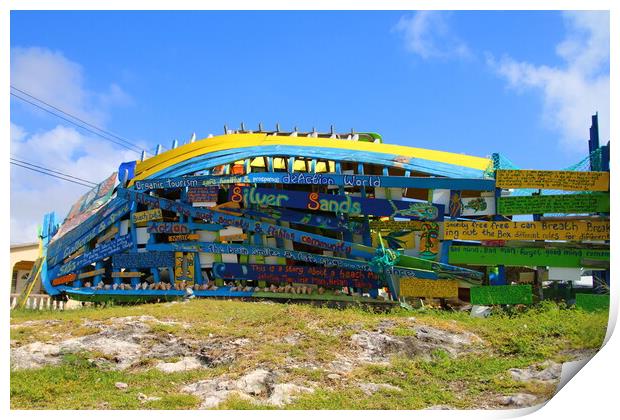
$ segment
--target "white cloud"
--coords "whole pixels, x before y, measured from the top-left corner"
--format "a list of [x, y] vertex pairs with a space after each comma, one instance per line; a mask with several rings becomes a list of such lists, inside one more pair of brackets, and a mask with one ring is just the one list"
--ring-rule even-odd
[[92, 124], [97, 125], [105, 124], [108, 117], [108, 111], [111, 106], [130, 104], [130, 97], [117, 84], [111, 83], [108, 89], [103, 92], [94, 92], [86, 88], [82, 66], [68, 59], [60, 52], [38, 47], [25, 48], [17, 47], [11, 50], [11, 85], [55, 106]]
[[[98, 183], [117, 170], [120, 162], [136, 160], [136, 154], [127, 150], [119, 150], [112, 144], [93, 137], [85, 136], [73, 128], [60, 125], [44, 133], [29, 134], [23, 128], [11, 123], [11, 154], [18, 159], [23, 160], [67, 174], [73, 175], [86, 180]], [[72, 204], [90, 189], [86, 187], [11, 165], [11, 243], [31, 242], [36, 239], [36, 226], [41, 223], [45, 213], [55, 211], [62, 221]]]
[[409, 16], [403, 16], [393, 29], [402, 34], [407, 49], [425, 59], [434, 58], [465, 58], [472, 55], [467, 45], [453, 33], [448, 24], [448, 19], [449, 13], [440, 11], [419, 11]]
[[[17, 49], [12, 52], [11, 83], [40, 98], [88, 121], [102, 125], [107, 118], [111, 107], [129, 103], [131, 99], [118, 85], [111, 83], [110, 88], [103, 92], [90, 91], [85, 86], [83, 71], [80, 65], [67, 59], [60, 53], [38, 48]], [[84, 135], [72, 126], [59, 125], [46, 131], [25, 128], [11, 122], [10, 149], [12, 157], [98, 183], [102, 181], [119, 167], [120, 162], [138, 159], [138, 155], [96, 136]], [[16, 166], [11, 164], [11, 243], [32, 242], [36, 240], [36, 228], [41, 222], [45, 213], [55, 210], [60, 219], [65, 217], [70, 207], [88, 188]]]
[[544, 122], [551, 128], [559, 132], [562, 146], [580, 153], [587, 152], [588, 129], [591, 124], [591, 115], [598, 111], [601, 144], [605, 143], [609, 138], [609, 113], [610, 89], [609, 66], [609, 12], [567, 12], [563, 14], [567, 29], [566, 38], [556, 46], [556, 53], [564, 60], [564, 65], [560, 66], [539, 65], [523, 61], [518, 61], [507, 55], [498, 61], [490, 56], [487, 61], [497, 73], [507, 80], [510, 87], [520, 92], [530, 90], [537, 92], [541, 95], [544, 105], [543, 114]]

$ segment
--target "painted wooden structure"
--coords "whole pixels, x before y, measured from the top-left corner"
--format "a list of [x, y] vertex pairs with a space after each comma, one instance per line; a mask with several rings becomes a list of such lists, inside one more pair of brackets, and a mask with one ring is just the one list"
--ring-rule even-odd
[[[110, 188], [110, 178], [80, 199], [61, 226], [48, 214], [44, 228], [42, 282], [50, 295], [65, 295], [84, 300], [120, 300], [174, 299], [184, 296], [283, 297], [287, 299], [389, 301], [415, 297], [464, 298], [460, 290], [476, 287], [475, 296], [487, 296], [486, 300], [501, 303], [502, 293], [481, 291], [486, 284], [508, 285], [502, 275], [493, 277], [488, 267], [504, 266], [587, 267], [609, 260], [609, 217], [609, 172], [503, 171], [490, 159], [424, 149], [383, 144], [378, 133], [293, 133], [239, 131], [188, 143], [142, 161], [121, 163], [115, 188]], [[586, 213], [578, 218], [525, 222], [512, 221], [512, 214], [523, 214], [528, 207], [543, 212]], [[510, 190], [525, 187], [579, 190], [579, 194], [512, 197]], [[547, 240], [571, 244], [558, 251]]]

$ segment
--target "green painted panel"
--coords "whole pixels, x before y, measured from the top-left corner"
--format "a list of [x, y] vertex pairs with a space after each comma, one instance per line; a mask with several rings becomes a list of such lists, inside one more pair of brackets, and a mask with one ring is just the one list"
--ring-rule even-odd
[[470, 289], [470, 299], [472, 304], [481, 305], [515, 304], [532, 304], [532, 289], [531, 285], [508, 285], [506, 286], [490, 286], [474, 287]]
[[575, 296], [575, 305], [580, 308], [586, 311], [609, 310], [610, 300], [610, 296], [608, 295], [589, 294], [577, 293]]
[[498, 214], [505, 215], [536, 214], [553, 213], [586, 213], [609, 212], [610, 206], [610, 201], [609, 194], [565, 194], [563, 195], [548, 195], [532, 196], [510, 197], [502, 197], [498, 199]]
[[582, 259], [586, 260], [609, 261], [610, 255], [610, 250], [603, 250], [568, 248], [534, 248], [467, 246], [450, 246], [449, 251], [449, 264], [487, 265], [526, 266], [578, 267], [582, 267]]

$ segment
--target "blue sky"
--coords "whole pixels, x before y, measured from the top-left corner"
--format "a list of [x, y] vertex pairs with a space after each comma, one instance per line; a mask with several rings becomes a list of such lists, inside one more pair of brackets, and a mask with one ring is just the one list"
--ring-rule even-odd
[[[199, 138], [223, 132], [223, 124], [273, 127], [277, 121], [285, 128], [328, 130], [331, 123], [339, 130], [375, 131], [383, 134], [385, 142], [485, 156], [499, 151], [521, 168], [563, 169], [586, 156], [590, 114], [599, 110], [604, 140], [608, 139], [609, 85], [609, 14], [511, 11], [413, 12], [34, 12], [11, 12], [11, 81], [15, 86], [124, 137], [152, 148], [159, 142], [168, 148], [174, 138], [184, 141], [195, 131]], [[122, 161], [137, 157], [13, 99], [11, 103], [11, 152], [95, 181], [101, 180]], [[43, 176], [25, 175], [26, 170], [12, 168], [12, 193], [37, 191]], [[68, 207], [85, 189], [45, 179], [46, 186], [59, 184], [70, 198], [56, 199], [50, 191], [50, 204]], [[14, 212], [21, 212], [12, 203], [12, 229], [31, 231], [37, 212], [13, 224]], [[64, 215], [67, 208], [52, 207]]]

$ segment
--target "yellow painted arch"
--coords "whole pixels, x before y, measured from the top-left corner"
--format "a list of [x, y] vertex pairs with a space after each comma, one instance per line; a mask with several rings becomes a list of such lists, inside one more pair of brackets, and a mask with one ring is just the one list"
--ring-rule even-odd
[[130, 185], [136, 180], [141, 180], [169, 167], [198, 156], [205, 154], [219, 151], [261, 146], [297, 146], [330, 148], [379, 153], [422, 159], [465, 167], [485, 171], [491, 163], [489, 159], [454, 153], [411, 147], [385, 144], [332, 139], [284, 136], [277, 136], [262, 134], [228, 134], [205, 139], [184, 145], [137, 163], [134, 177]]

